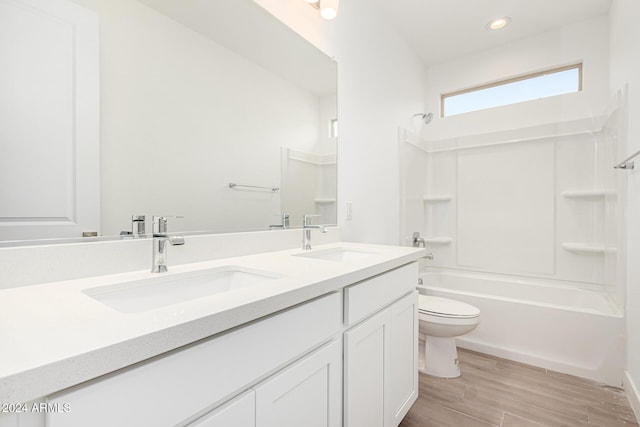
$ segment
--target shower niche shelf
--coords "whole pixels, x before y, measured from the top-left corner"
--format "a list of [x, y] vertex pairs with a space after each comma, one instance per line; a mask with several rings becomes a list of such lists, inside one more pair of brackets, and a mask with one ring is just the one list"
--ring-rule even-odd
[[568, 190], [561, 193], [564, 198], [573, 199], [591, 199], [596, 200], [604, 198], [606, 196], [616, 196], [618, 192], [601, 189], [602, 190]]
[[607, 247], [588, 244], [582, 243], [562, 243], [562, 248], [570, 252], [588, 254], [598, 254], [613, 253], [617, 252], [617, 249], [613, 247]]
[[430, 203], [447, 202], [451, 201], [453, 198], [453, 196], [449, 194], [444, 194], [440, 195], [425, 195], [422, 200], [426, 203]]
[[426, 237], [424, 238], [425, 244], [435, 244], [444, 245], [451, 244], [451, 243], [453, 239], [450, 237], [443, 236], [441, 237]]

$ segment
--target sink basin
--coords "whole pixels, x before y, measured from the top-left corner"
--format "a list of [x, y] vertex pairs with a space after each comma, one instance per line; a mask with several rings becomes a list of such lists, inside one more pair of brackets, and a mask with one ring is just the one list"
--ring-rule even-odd
[[215, 268], [175, 274], [162, 274], [152, 278], [117, 284], [92, 288], [82, 291], [88, 296], [116, 310], [126, 313], [141, 312], [183, 302], [247, 287], [256, 286], [281, 277], [277, 274], [264, 271], [248, 269], [235, 266], [226, 266]]
[[373, 253], [351, 249], [338, 248], [334, 249], [330, 249], [293, 255], [295, 256], [338, 262], [348, 262], [364, 258], [373, 255]]

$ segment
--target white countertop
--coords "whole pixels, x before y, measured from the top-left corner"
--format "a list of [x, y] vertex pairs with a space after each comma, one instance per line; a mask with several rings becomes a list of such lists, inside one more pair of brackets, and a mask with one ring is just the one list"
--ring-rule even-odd
[[231, 265], [275, 273], [283, 276], [257, 286], [234, 290], [142, 312], [124, 313], [115, 310], [81, 292], [89, 288], [144, 279], [157, 276], [147, 271], [124, 273], [0, 290], [0, 402], [21, 403], [41, 397], [161, 354], [319, 296], [415, 260], [424, 255], [425, 249], [340, 242], [318, 246], [304, 253], [340, 248], [371, 252], [370, 256], [347, 262], [337, 262], [294, 256], [304, 252], [299, 249], [284, 250], [197, 263], [170, 266], [167, 275]]

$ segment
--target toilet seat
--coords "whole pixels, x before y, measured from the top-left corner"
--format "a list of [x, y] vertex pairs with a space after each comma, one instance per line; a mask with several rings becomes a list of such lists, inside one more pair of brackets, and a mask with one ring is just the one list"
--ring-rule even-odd
[[419, 295], [419, 312], [422, 314], [438, 317], [446, 318], [469, 319], [476, 318], [480, 315], [480, 310], [472, 305], [442, 297]]

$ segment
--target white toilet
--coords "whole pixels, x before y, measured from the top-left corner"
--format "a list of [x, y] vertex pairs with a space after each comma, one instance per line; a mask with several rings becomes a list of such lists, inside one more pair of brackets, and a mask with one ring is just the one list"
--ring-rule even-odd
[[475, 329], [479, 323], [480, 310], [472, 305], [446, 298], [431, 296], [419, 295], [419, 370], [427, 374], [443, 378], [455, 378], [460, 376], [456, 346], [455, 337], [468, 333]]

